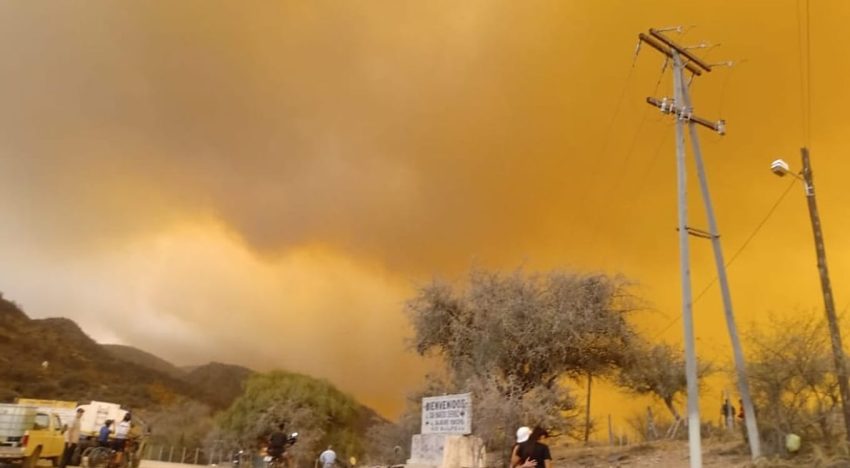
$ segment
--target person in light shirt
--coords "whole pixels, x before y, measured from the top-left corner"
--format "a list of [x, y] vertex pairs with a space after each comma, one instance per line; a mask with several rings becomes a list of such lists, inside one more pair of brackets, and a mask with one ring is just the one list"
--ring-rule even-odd
[[118, 423], [115, 428], [114, 439], [114, 444], [113, 448], [117, 452], [116, 457], [116, 462], [120, 465], [122, 461], [127, 439], [132, 426], [131, 422], [132, 418], [131, 413], [127, 412], [124, 416], [121, 422]]
[[71, 464], [72, 457], [78, 446], [81, 435], [81, 420], [84, 413], [84, 409], [79, 407], [76, 411], [76, 416], [67, 429], [65, 433], [65, 449], [63, 453], [62, 461], [60, 466], [63, 468], [66, 466]]
[[323, 468], [331, 468], [334, 466], [336, 459], [336, 454], [330, 445], [326, 450], [320, 454], [319, 461]]

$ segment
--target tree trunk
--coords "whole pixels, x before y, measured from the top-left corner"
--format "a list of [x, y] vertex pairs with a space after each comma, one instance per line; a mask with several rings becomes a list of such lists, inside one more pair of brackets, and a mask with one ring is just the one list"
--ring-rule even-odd
[[587, 446], [589, 439], [591, 418], [590, 420], [591, 389], [592, 387], [592, 374], [588, 372], [587, 377], [587, 385], [586, 408], [585, 429], [584, 438], [584, 442]]
[[679, 421], [681, 418], [673, 403], [672, 398], [666, 398], [665, 397], [664, 402], [666, 406], [671, 413], [674, 418], [675, 421]]

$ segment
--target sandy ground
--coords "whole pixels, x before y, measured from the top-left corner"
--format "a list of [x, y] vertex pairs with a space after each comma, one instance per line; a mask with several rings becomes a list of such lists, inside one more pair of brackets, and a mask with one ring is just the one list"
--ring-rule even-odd
[[139, 468], [197, 468], [204, 465], [185, 464], [165, 462], [149, 460], [142, 460]]

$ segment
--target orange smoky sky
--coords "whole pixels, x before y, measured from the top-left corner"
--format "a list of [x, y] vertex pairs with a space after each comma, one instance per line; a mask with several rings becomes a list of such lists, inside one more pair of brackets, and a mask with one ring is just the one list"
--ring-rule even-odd
[[[672, 121], [644, 103], [645, 97], [670, 95], [671, 77], [658, 53], [646, 47], [634, 56], [637, 34], [657, 25], [694, 25], [677, 39], [690, 45], [705, 39], [720, 46], [698, 51], [710, 62], [738, 61], [695, 79], [691, 86], [697, 114], [727, 120], [728, 136], [700, 133], [727, 259], [738, 251], [792, 181], [775, 178], [767, 168], [780, 155], [799, 168], [799, 147], [810, 145], [838, 308], [850, 301], [850, 230], [847, 145], [850, 59], [849, 3], [842, 1], [641, 1], [575, 1], [165, 2], [19, 2], [0, 5], [0, 289], [34, 317], [68, 316], [100, 341], [127, 343], [183, 365], [218, 359], [259, 369], [284, 368], [324, 377], [392, 417], [431, 364], [407, 352], [408, 327], [402, 305], [418, 283], [436, 275], [458, 278], [472, 265], [509, 269], [572, 268], [625, 274], [652, 306], [635, 320], [654, 339], [680, 342], [678, 263]], [[794, 187], [728, 270], [740, 325], [759, 324], [771, 313], [820, 313], [819, 285], [802, 187]], [[730, 356], [718, 291], [712, 287], [695, 306], [699, 353], [716, 358]], [[693, 238], [693, 286], [697, 294], [715, 277], [709, 243]], [[690, 178], [692, 225], [705, 227], [695, 179]], [[807, 30], [810, 41], [810, 74], [805, 68]]]

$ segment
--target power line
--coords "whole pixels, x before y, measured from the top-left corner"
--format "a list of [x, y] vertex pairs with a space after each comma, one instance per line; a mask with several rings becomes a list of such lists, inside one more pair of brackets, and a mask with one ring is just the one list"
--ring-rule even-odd
[[662, 137], [660, 138], [655, 150], [647, 164], [645, 165], [645, 169], [642, 174], [642, 175], [637, 178], [640, 183], [637, 190], [632, 197], [632, 205], [636, 204], [643, 195], [644, 189], [647, 185], [646, 181], [654, 168], [662, 149], [670, 138], [669, 134], [662, 134]]
[[811, 139], [811, 122], [812, 118], [811, 105], [811, 83], [812, 79], [811, 68], [810, 25], [810, 4], [809, 0], [806, 0], [806, 50], [807, 86], [806, 101], [807, 107], [806, 130], [807, 136], [806, 147], [810, 147]]
[[718, 107], [718, 118], [723, 118], [723, 109], [724, 107], [726, 90], [732, 74], [734, 71], [735, 67], [729, 67], [726, 71], [720, 93]]
[[[620, 114], [625, 97], [632, 79], [636, 63], [640, 50], [640, 42], [638, 42], [634, 52], [633, 59], [625, 78], [623, 82], [623, 85], [611, 117], [604, 131], [603, 136], [604, 143], [599, 157], [594, 159], [595, 164], [587, 178], [595, 182], [591, 186], [597, 186], [595, 180], [598, 178], [603, 158], [608, 152], [611, 140], [610, 136], [616, 122], [617, 118]], [[585, 204], [589, 193], [585, 192], [581, 204]]]
[[811, 133], [811, 86], [810, 33], [809, 2], [805, 0], [805, 29], [803, 29], [804, 20], [801, 16], [801, 0], [797, 0], [796, 13], [798, 32], [798, 52], [800, 79], [800, 98], [803, 139], [806, 147], [810, 147]]
[[[726, 263], [726, 268], [729, 268], [741, 254], [745, 250], [771, 217], [795, 184], [797, 180], [793, 180], [780, 195], [765, 215], [747, 238]], [[693, 305], [696, 305], [699, 301], [716, 282], [718, 278], [716, 275], [700, 292], [693, 301]], [[656, 334], [656, 339], [678, 322], [681, 317], [677, 315], [664, 327]]]
[[[603, 155], [607, 153], [611, 139], [609, 138], [617, 118], [619, 116], [621, 108], [635, 69], [636, 62], [640, 48], [640, 43], [639, 43], [635, 50], [632, 62], [623, 84], [622, 90], [621, 91], [613, 113], [604, 132], [604, 144], [601, 152]], [[598, 174], [599, 164], [597, 163], [591, 178], [595, 178]]]
[[[619, 188], [627, 170], [626, 165], [630, 160], [635, 149], [643, 128], [649, 116], [649, 108], [644, 108], [637, 128], [627, 150], [623, 155], [621, 162], [617, 165], [620, 169], [616, 176], [616, 182], [612, 184], [608, 184], [608, 188], [602, 200], [609, 199], [616, 189]], [[590, 245], [589, 249], [592, 250], [596, 247], [596, 243], [599, 237], [598, 234], [601, 222], [603, 210], [598, 209], [594, 210], [596, 214], [593, 219], [590, 239]], [[667, 67], [666, 63], [662, 69], [655, 86], [656, 93], [662, 80]]]
[[[775, 203], [768, 211], [766, 215], [760, 222], [753, 231], [739, 248], [730, 258], [726, 265], [727, 268], [734, 263], [734, 262], [750, 243], [773, 214], [789, 192], [794, 186], [796, 181], [794, 179], [782, 193]], [[695, 305], [700, 299], [714, 284], [717, 280], [716, 275], [697, 296], [694, 300]]]

